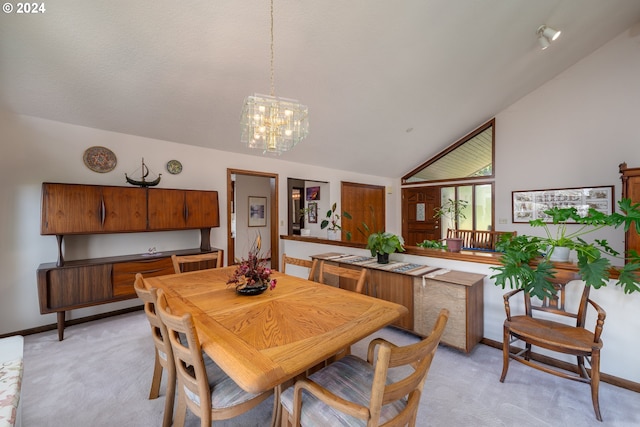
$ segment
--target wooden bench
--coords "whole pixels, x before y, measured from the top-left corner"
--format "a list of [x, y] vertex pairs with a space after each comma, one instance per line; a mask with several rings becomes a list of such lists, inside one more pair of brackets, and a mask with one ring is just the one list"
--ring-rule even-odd
[[0, 339], [0, 427], [19, 427], [21, 424], [21, 414], [20, 395], [23, 372], [23, 337], [18, 335]]
[[447, 231], [447, 238], [460, 238], [463, 240], [462, 247], [464, 249], [472, 249], [494, 251], [496, 250], [496, 245], [502, 235], [509, 234], [516, 235], [515, 231], [511, 232], [499, 231], [469, 230], [449, 229]]

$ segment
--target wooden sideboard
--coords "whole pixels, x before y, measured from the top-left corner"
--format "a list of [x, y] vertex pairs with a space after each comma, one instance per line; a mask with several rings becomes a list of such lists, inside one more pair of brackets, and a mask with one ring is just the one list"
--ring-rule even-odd
[[[482, 339], [484, 331], [483, 275], [458, 271], [453, 271], [411, 263], [393, 262], [386, 264], [378, 264], [374, 258], [335, 253], [312, 255], [312, 258], [338, 264], [344, 267], [369, 269], [369, 277], [365, 292], [369, 295], [403, 305], [408, 309], [408, 314], [396, 321], [393, 325], [425, 336], [429, 334], [441, 308], [447, 308], [451, 314], [441, 342], [467, 353]], [[351, 284], [341, 282], [338, 286], [350, 289]]]
[[[134, 277], [138, 272], [150, 277], [173, 273], [171, 254], [186, 255], [218, 251], [210, 245], [210, 228], [219, 226], [218, 191], [184, 190], [54, 183], [42, 183], [41, 235], [56, 235], [58, 247], [58, 259], [56, 263], [41, 264], [37, 271], [38, 294], [41, 314], [58, 312], [58, 339], [63, 340], [65, 316], [67, 310], [114, 302], [136, 297], [133, 287]], [[151, 254], [147, 254], [65, 261], [62, 251], [62, 241], [65, 234], [96, 234], [186, 230], [199, 228], [201, 235], [200, 248]]]

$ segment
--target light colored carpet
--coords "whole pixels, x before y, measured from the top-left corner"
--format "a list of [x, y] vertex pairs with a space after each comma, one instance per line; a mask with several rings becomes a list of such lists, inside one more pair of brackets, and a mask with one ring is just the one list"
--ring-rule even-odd
[[[153, 346], [145, 314], [141, 311], [69, 327], [65, 331], [65, 339], [59, 343], [56, 330], [25, 337], [25, 366], [22, 397], [24, 427], [59, 426], [73, 427], [98, 426], [161, 426], [164, 401], [164, 383], [159, 399], [147, 400], [153, 368]], [[504, 385], [499, 382], [502, 363], [500, 351], [480, 344], [469, 356], [440, 345], [427, 380], [418, 416], [418, 426], [520, 426], [616, 426], [640, 426], [640, 397], [638, 393], [601, 383], [600, 402], [604, 423], [595, 420], [588, 385], [561, 379], [513, 362]], [[268, 399], [255, 409], [235, 419], [213, 424], [223, 426], [268, 426], [271, 418], [272, 399]], [[416, 337], [391, 328], [387, 328], [372, 336], [381, 336], [400, 345], [414, 341]], [[364, 357], [369, 338], [353, 346], [353, 352]], [[188, 411], [187, 426], [199, 426], [199, 419]]]

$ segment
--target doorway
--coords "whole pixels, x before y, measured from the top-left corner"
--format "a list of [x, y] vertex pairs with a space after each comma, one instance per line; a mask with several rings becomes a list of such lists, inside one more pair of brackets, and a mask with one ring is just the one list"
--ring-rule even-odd
[[[271, 258], [271, 268], [277, 268], [279, 263], [278, 218], [278, 175], [267, 173], [235, 169], [227, 169], [227, 228], [228, 232], [227, 241], [227, 265], [233, 265], [236, 258], [241, 259], [247, 257], [249, 247], [254, 241], [259, 234], [263, 242], [262, 253], [269, 249]], [[256, 202], [264, 205], [264, 212], [258, 219], [252, 217], [249, 222], [250, 211], [256, 207], [251, 205]], [[268, 241], [268, 245], [264, 245]]]

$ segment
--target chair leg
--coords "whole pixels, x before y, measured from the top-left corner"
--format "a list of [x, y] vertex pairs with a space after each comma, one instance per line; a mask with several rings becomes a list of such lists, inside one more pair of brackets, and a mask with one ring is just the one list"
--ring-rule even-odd
[[596, 417], [598, 421], [602, 421], [602, 418], [599, 405], [599, 391], [600, 371], [599, 373], [600, 356], [599, 351], [594, 351], [591, 358], [591, 390], [593, 405]]
[[155, 361], [153, 374], [151, 387], [149, 397], [149, 399], [155, 399], [159, 397], [159, 391], [161, 383], [162, 374], [163, 368], [159, 360], [159, 355], [156, 349], [155, 354]]
[[165, 405], [163, 421], [163, 427], [171, 427], [173, 420], [173, 414], [175, 395], [176, 379], [175, 375], [175, 371], [169, 368], [168, 371], [166, 391], [165, 401]]
[[509, 361], [510, 355], [509, 356], [510, 348], [509, 350], [510, 344], [510, 335], [509, 330], [505, 325], [503, 335], [503, 368], [500, 380], [500, 382], [504, 382], [506, 377], [509, 365]]
[[532, 346], [530, 343], [526, 343], [526, 347], [525, 345], [526, 350], [524, 358], [525, 360], [529, 361], [531, 357], [531, 352]]
[[187, 407], [186, 404], [186, 396], [182, 387], [178, 386], [177, 403], [177, 407], [174, 412], [175, 416], [173, 427], [184, 427], [186, 416]]

